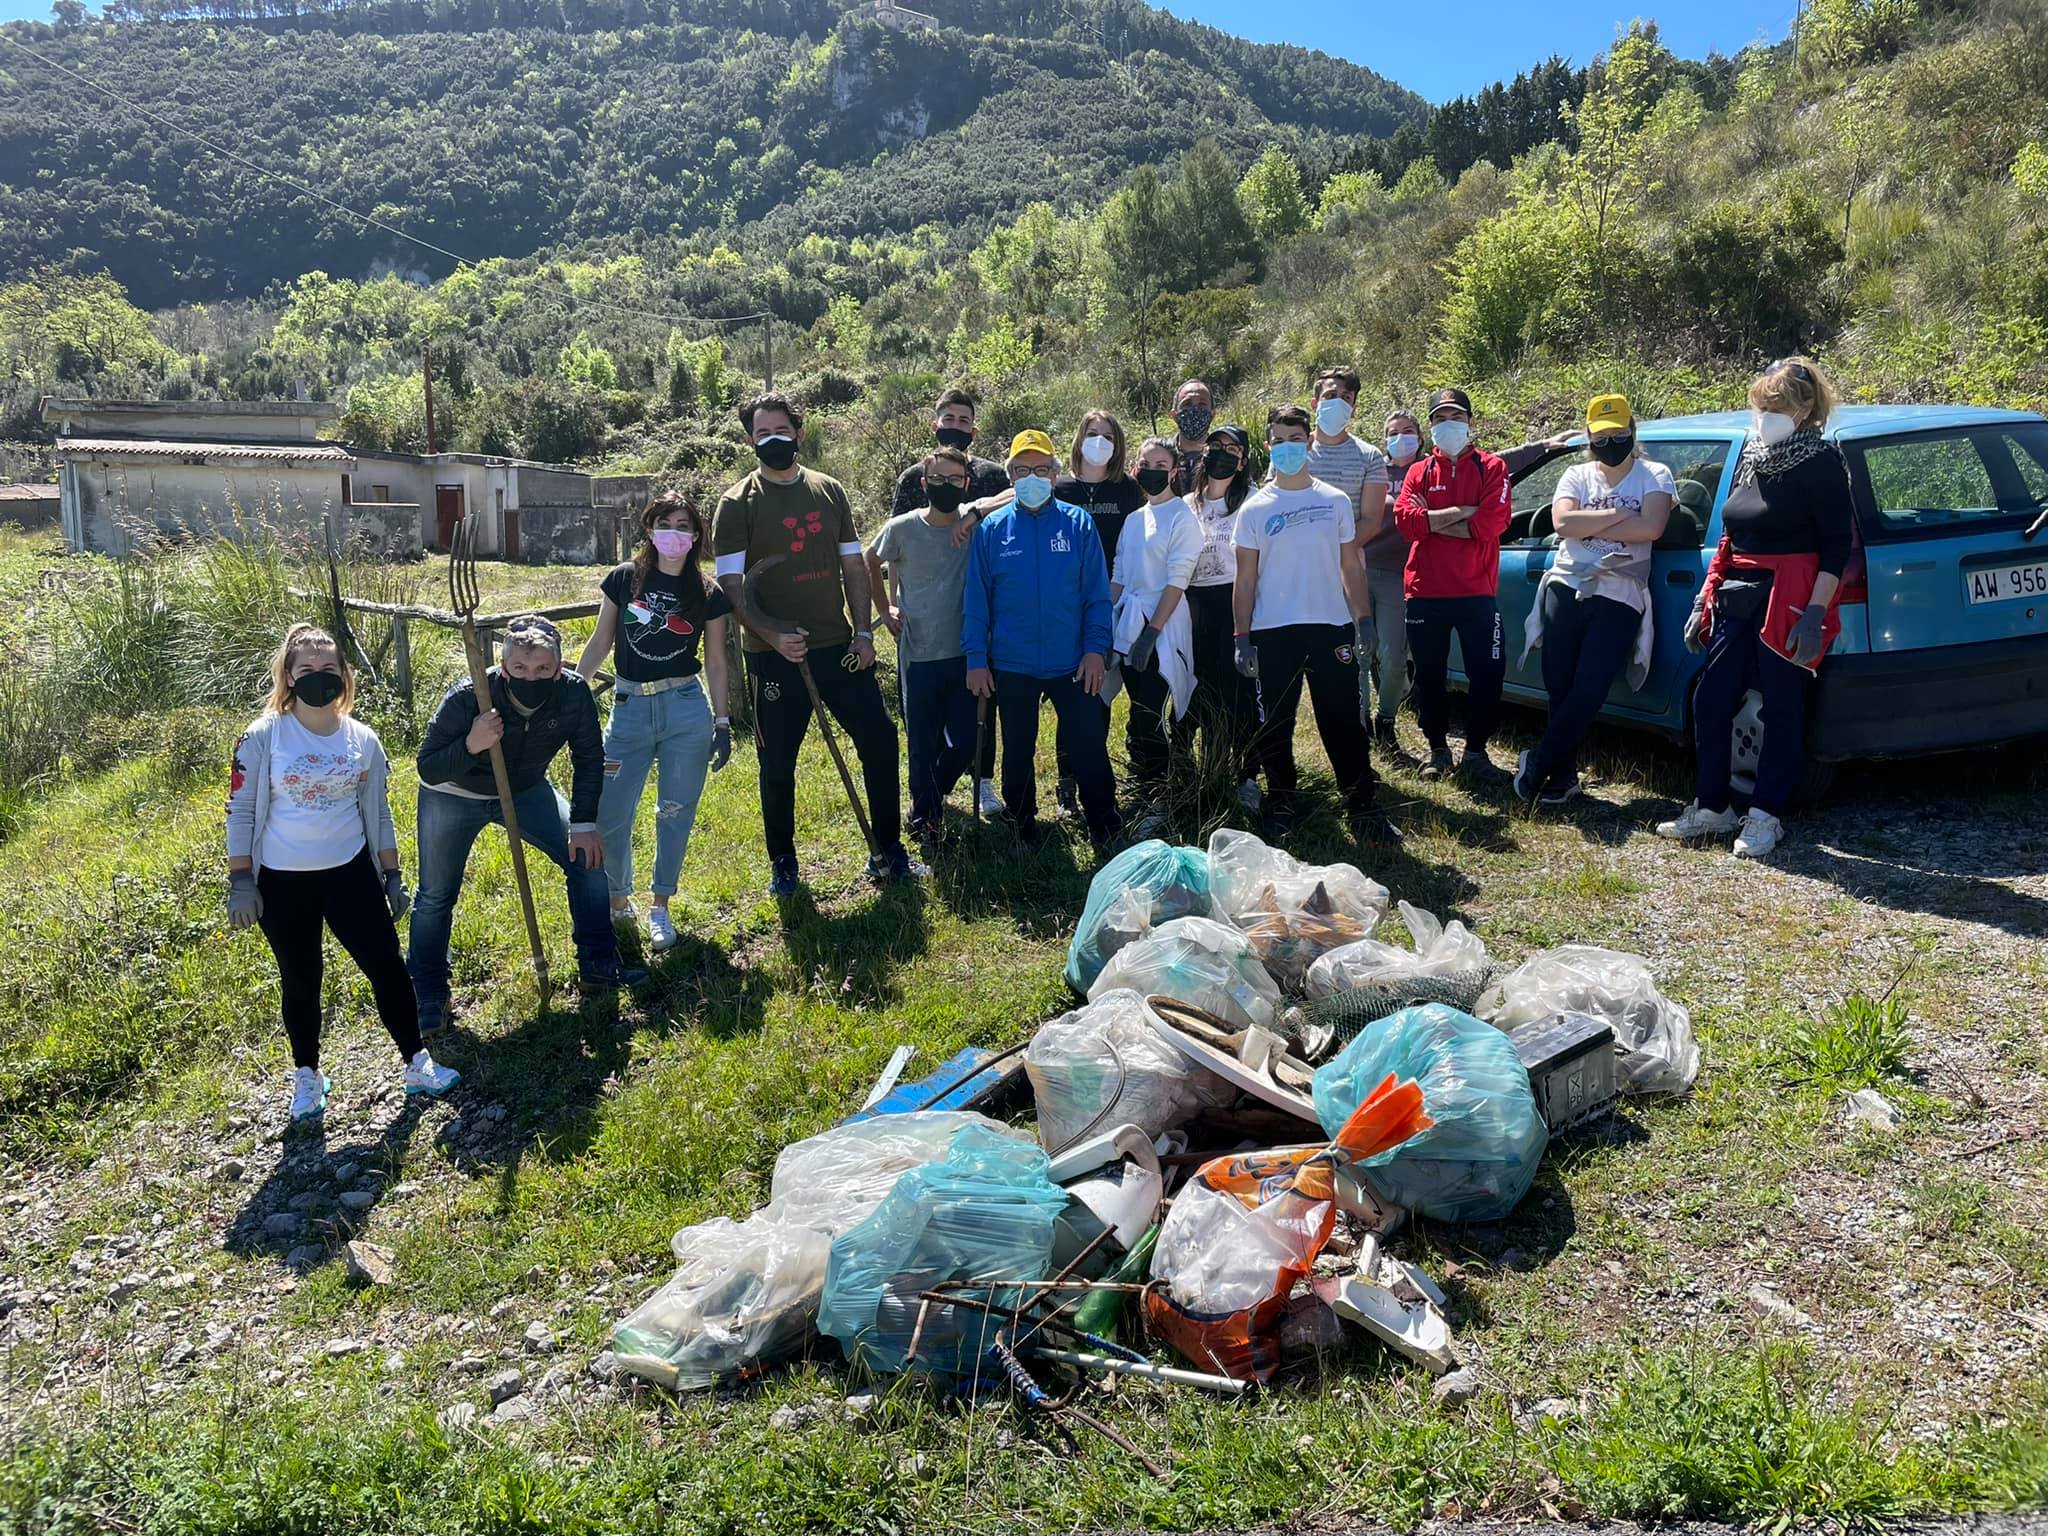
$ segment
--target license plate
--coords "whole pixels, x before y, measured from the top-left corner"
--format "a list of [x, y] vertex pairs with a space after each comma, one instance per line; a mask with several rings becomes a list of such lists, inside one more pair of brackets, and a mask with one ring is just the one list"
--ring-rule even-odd
[[2048, 596], [2048, 561], [2029, 564], [1975, 569], [1967, 573], [1969, 602], [1974, 605]]

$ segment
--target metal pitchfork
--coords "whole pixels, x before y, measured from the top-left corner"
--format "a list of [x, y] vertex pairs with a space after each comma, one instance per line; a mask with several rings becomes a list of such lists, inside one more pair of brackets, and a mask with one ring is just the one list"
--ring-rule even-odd
[[[468, 515], [457, 521], [451, 541], [449, 572], [450, 606], [458, 618], [468, 667], [480, 711], [493, 707], [485, 658], [478, 637], [474, 619], [481, 602], [476, 572], [473, 520]], [[541, 1006], [546, 1008], [551, 987], [548, 965], [538, 925], [514, 800], [501, 743], [493, 742], [488, 750], [532, 956]]]

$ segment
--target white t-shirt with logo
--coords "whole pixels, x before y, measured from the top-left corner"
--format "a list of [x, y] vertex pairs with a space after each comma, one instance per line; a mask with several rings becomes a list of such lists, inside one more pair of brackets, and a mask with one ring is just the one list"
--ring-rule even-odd
[[1252, 628], [1256, 631], [1300, 624], [1351, 625], [1352, 615], [1343, 585], [1343, 547], [1356, 536], [1356, 506], [1342, 491], [1318, 479], [1305, 488], [1291, 491], [1269, 483], [1247, 498], [1237, 514], [1234, 536], [1235, 547], [1256, 551], [1260, 556]]
[[[1606, 597], [1643, 611], [1648, 605], [1647, 588], [1652, 566], [1652, 545], [1599, 537], [1561, 539], [1552, 569], [1557, 577], [1585, 595]], [[1639, 516], [1646, 496], [1656, 492], [1675, 496], [1675, 477], [1666, 465], [1639, 457], [1625, 477], [1610, 487], [1599, 463], [1585, 462], [1568, 467], [1558, 483], [1552, 500], [1571, 499], [1583, 510], [1623, 512]]]
[[1205, 501], [1189, 500], [1189, 506], [1195, 512], [1202, 534], [1202, 548], [1189, 584], [1192, 588], [1232, 584], [1235, 578], [1235, 558], [1233, 546], [1235, 515], [1224, 498]]
[[263, 830], [263, 864], [269, 868], [296, 871], [330, 870], [348, 864], [367, 844], [357, 796], [367, 772], [366, 728], [344, 718], [336, 732], [323, 736], [308, 730], [293, 713], [277, 716], [270, 731], [268, 820]]

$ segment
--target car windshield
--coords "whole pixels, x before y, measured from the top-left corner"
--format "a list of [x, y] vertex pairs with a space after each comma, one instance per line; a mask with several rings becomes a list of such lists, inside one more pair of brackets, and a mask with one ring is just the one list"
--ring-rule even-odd
[[[1698, 546], [1708, 528], [1731, 444], [1728, 439], [1657, 439], [1645, 437], [1642, 448], [1645, 456], [1670, 468], [1676, 484], [1676, 508], [1659, 547]], [[1560, 454], [1527, 473], [1512, 489], [1514, 519], [1507, 542], [1541, 543], [1550, 532], [1547, 519], [1537, 517], [1553, 501], [1559, 480], [1570, 467], [1586, 462], [1583, 452], [1576, 448]]]
[[2048, 422], [2021, 422], [1949, 429], [1892, 439], [1853, 442], [1847, 445], [1864, 535], [1874, 541], [1949, 534], [2037, 515], [2048, 502]]

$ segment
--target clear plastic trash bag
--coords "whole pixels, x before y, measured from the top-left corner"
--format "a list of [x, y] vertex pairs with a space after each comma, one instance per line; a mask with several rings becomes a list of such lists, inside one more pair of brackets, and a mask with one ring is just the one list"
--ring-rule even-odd
[[1484, 992], [1476, 1011], [1503, 1032], [1561, 1013], [1587, 1013], [1610, 1023], [1621, 1055], [1617, 1073], [1617, 1086], [1627, 1094], [1683, 1094], [1691, 1088], [1699, 1069], [1699, 1053], [1687, 1009], [1659, 991], [1645, 959], [1588, 945], [1569, 945], [1535, 954]]
[[1186, 916], [1208, 916], [1211, 904], [1208, 857], [1201, 848], [1175, 846], [1154, 838], [1138, 843], [1115, 856], [1095, 874], [1068, 953], [1065, 976], [1076, 994], [1086, 995], [1106, 962], [1127, 945], [1162, 923]]
[[1504, 1033], [1470, 1015], [1439, 1003], [1401, 1010], [1366, 1027], [1339, 1055], [1314, 1073], [1313, 1098], [1320, 1124], [1333, 1133], [1375, 1086], [1390, 1074], [1419, 1081], [1433, 1126], [1400, 1146], [1361, 1161], [1359, 1167], [1375, 1192], [1391, 1202], [1430, 1217], [1450, 1221], [1491, 1221], [1505, 1217], [1528, 1191], [1547, 1145], [1548, 1133], [1514, 1043]]
[[1200, 1009], [1240, 1030], [1254, 1025], [1271, 1028], [1276, 1020], [1283, 993], [1253, 952], [1251, 940], [1237, 927], [1208, 918], [1188, 917], [1161, 924], [1147, 936], [1125, 947], [1106, 965], [1089, 991], [1092, 1002], [1115, 990], [1133, 990], [1143, 997], [1167, 995]]
[[776, 1162], [769, 1202], [742, 1222], [716, 1217], [676, 1232], [671, 1243], [680, 1267], [666, 1283], [617, 1326], [612, 1343], [622, 1369], [675, 1391], [693, 1390], [750, 1374], [799, 1350], [814, 1328], [833, 1237], [867, 1218], [907, 1170], [942, 1158], [955, 1137], [970, 1128], [1001, 1132], [998, 1123], [971, 1112], [931, 1112], [879, 1117], [837, 1127], [785, 1148]]
[[1325, 952], [1368, 937], [1388, 907], [1389, 891], [1350, 864], [1308, 865], [1248, 833], [1224, 827], [1212, 835], [1209, 847], [1212, 904], [1217, 915], [1225, 916], [1251, 938], [1254, 952], [1283, 989], [1297, 992], [1310, 965]]
[[1167, 1043], [1147, 1019], [1143, 996], [1132, 990], [1116, 988], [1040, 1026], [1025, 1054], [1025, 1066], [1036, 1100], [1040, 1141], [1052, 1156], [1092, 1134], [1124, 1124], [1138, 1125], [1149, 1139], [1182, 1125], [1205, 1109], [1232, 1104], [1238, 1091]]
[[1402, 900], [1397, 909], [1413, 940], [1413, 949], [1368, 938], [1338, 947], [1319, 957], [1308, 969], [1305, 988], [1309, 997], [1324, 997], [1380, 983], [1426, 976], [1471, 981], [1472, 997], [1466, 1002], [1467, 1011], [1487, 982], [1492, 967], [1483, 942], [1458, 919], [1445, 925], [1433, 914]]

